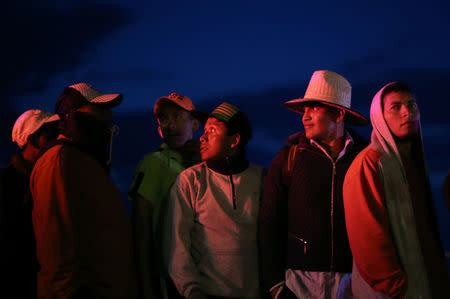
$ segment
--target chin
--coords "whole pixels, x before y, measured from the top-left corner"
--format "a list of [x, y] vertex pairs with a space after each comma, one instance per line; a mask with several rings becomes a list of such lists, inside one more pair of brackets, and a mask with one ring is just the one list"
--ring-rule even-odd
[[180, 143], [182, 142], [176, 141], [168, 141], [167, 143], [170, 148], [174, 148], [174, 149], [182, 147], [185, 144]]
[[318, 136], [314, 136], [316, 135], [310, 133], [310, 134], [307, 133], [305, 134], [306, 138], [311, 139], [313, 139], [317, 137]]

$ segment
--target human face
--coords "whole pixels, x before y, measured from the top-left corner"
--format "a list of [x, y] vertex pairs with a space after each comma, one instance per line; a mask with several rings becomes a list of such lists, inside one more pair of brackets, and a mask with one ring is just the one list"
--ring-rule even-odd
[[160, 112], [158, 116], [159, 130], [161, 136], [165, 141], [169, 148], [173, 148], [174, 149], [182, 147], [185, 143], [193, 138], [193, 133], [197, 127], [194, 123], [195, 121], [189, 112], [181, 108], [177, 105], [172, 103], [167, 103], [161, 107]]
[[110, 126], [110, 122], [112, 118], [113, 114], [113, 113], [110, 109], [103, 106], [89, 104], [81, 107], [82, 108], [77, 109], [77, 111], [82, 112], [88, 114], [92, 116], [104, 125], [106, 126]]
[[383, 97], [383, 116], [389, 128], [393, 135], [400, 139], [408, 138], [414, 135], [419, 131], [420, 113], [416, 102], [414, 96], [408, 93], [398, 92], [391, 92]]
[[316, 140], [324, 143], [328, 143], [334, 141], [338, 136], [337, 135], [339, 127], [343, 125], [343, 123], [338, 123], [337, 118], [339, 114], [336, 110], [328, 108], [327, 106], [322, 104], [313, 102], [305, 104], [303, 108], [303, 113], [302, 122], [305, 129], [305, 133], [307, 138]]
[[201, 143], [200, 150], [202, 160], [205, 161], [213, 159], [217, 159], [224, 158], [230, 153], [234, 139], [233, 135], [229, 136], [227, 134], [227, 128], [225, 124], [215, 118], [210, 117], [207, 121], [204, 127], [204, 133], [200, 139]]

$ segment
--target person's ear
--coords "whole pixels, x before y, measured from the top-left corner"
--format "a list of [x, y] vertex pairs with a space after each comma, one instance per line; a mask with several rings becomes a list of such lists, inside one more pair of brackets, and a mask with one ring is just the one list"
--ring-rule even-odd
[[344, 121], [344, 119], [346, 111], [342, 109], [339, 109], [338, 112], [336, 120], [336, 122], [340, 123], [338, 122]]
[[239, 144], [240, 140], [241, 137], [239, 133], [237, 133], [233, 135], [233, 140], [230, 146], [232, 150], [234, 148]]
[[199, 120], [194, 118], [192, 122], [192, 131], [194, 132], [199, 128], [200, 124]]
[[158, 126], [158, 132], [160, 136], [160, 137], [164, 139], [164, 137], [162, 131], [161, 126]]

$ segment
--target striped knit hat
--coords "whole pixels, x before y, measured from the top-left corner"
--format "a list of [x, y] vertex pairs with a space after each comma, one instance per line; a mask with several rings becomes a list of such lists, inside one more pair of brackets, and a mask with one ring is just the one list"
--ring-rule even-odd
[[224, 123], [228, 127], [229, 135], [233, 134], [238, 133], [240, 134], [243, 142], [242, 143], [244, 146], [252, 137], [252, 130], [250, 122], [247, 115], [237, 107], [231, 104], [224, 102], [215, 109], [210, 115], [210, 117], [213, 117]]

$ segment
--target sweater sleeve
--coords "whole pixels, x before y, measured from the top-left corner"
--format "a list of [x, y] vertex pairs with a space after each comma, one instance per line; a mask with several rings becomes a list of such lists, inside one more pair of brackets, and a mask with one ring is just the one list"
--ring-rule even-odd
[[284, 280], [285, 264], [284, 256], [287, 231], [287, 222], [285, 221], [287, 216], [287, 190], [283, 183], [282, 172], [288, 150], [284, 147], [274, 159], [269, 169], [265, 180], [263, 196], [261, 202], [259, 220], [259, 241], [261, 272], [264, 290], [264, 293], [268, 292], [276, 284]]
[[200, 276], [191, 253], [191, 233], [194, 223], [194, 207], [192, 203], [195, 199], [194, 184], [189, 181], [185, 172], [182, 172], [171, 189], [168, 207], [168, 224], [166, 225], [168, 241], [166, 243], [169, 249], [168, 271], [178, 290], [182, 295], [188, 298], [191, 293], [200, 290]]
[[347, 172], [344, 183], [343, 190], [346, 223], [350, 244], [356, 266], [360, 274], [370, 287], [385, 294], [391, 298], [400, 298], [405, 296], [407, 279], [398, 259], [390, 230], [388, 215], [385, 205], [385, 199], [383, 183], [376, 157], [373, 152], [363, 151], [355, 160]]

